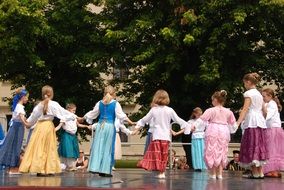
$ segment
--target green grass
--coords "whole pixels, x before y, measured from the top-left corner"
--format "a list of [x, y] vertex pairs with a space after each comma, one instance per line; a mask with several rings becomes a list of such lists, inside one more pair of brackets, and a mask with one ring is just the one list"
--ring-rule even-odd
[[115, 168], [137, 168], [137, 166], [138, 160], [117, 160], [115, 163]]

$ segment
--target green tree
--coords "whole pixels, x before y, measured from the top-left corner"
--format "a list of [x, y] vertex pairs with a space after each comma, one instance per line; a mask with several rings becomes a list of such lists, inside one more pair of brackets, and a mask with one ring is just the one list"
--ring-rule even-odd
[[242, 77], [245, 73], [253, 71], [259, 72], [267, 82], [275, 82], [282, 97], [283, 95], [283, 79], [284, 74], [283, 59], [283, 18], [284, 10], [282, 1], [272, 1], [256, 0], [246, 1], [240, 0], [188, 1], [184, 0], [176, 1], [136, 1], [126, 0], [120, 1], [106, 0], [104, 9], [101, 14], [105, 28], [105, 41], [109, 43], [110, 60], [118, 67], [126, 67], [131, 70], [128, 80], [123, 81], [125, 89], [122, 94], [129, 97], [139, 94], [137, 102], [145, 106], [149, 105], [152, 96], [157, 89], [164, 88], [171, 94], [171, 104], [184, 118], [188, 117], [193, 107], [198, 106], [205, 108], [211, 105], [210, 96], [216, 89], [226, 89], [229, 93], [228, 106], [238, 110], [242, 103]]
[[0, 47], [0, 57], [1, 61], [0, 76], [2, 80], [9, 80], [16, 86], [25, 85], [29, 91], [32, 99], [40, 98], [40, 90], [43, 85], [48, 84], [54, 87], [55, 93], [55, 99], [63, 105], [71, 101], [77, 104], [79, 113], [82, 114], [92, 108], [94, 104], [101, 96], [102, 81], [100, 79], [99, 72], [107, 67], [107, 66], [98, 60], [103, 61], [102, 54], [100, 53], [103, 48], [99, 40], [100, 32], [97, 27], [99, 23], [96, 14], [91, 13], [87, 6], [91, 2], [86, 0], [74, 0], [70, 1], [62, 0], [52, 0], [48, 1], [36, 0], [33, 1], [5, 0], [0, 3], [0, 28], [1, 32]]

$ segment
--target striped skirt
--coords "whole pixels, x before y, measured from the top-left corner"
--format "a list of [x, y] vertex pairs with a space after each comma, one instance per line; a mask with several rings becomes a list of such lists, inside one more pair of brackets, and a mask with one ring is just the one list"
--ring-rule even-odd
[[155, 141], [151, 141], [147, 150], [143, 158], [144, 159], [140, 161], [139, 165], [143, 168], [147, 170], [158, 171], [163, 172], [165, 171], [168, 159], [168, 155], [169, 143], [171, 142], [164, 140], [153, 140]]

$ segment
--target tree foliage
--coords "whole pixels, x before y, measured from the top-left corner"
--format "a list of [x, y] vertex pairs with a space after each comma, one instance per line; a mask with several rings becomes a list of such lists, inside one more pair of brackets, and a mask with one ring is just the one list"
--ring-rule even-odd
[[[277, 84], [279, 95], [283, 98], [283, 86], [284, 74], [283, 59], [284, 55], [283, 46], [284, 2], [280, 0], [146, 0], [35, 0], [31, 1], [23, 0], [3, 0], [0, 4], [0, 79], [12, 81], [14, 85], [26, 85], [33, 98], [40, 96], [40, 89], [42, 85], [47, 84], [54, 86], [56, 98], [60, 102], [73, 101], [78, 104], [80, 114], [92, 107], [95, 101], [101, 97], [101, 89], [103, 82], [100, 77], [100, 73], [111, 73], [111, 68], [126, 69], [129, 75], [125, 80], [114, 80], [110, 82], [119, 85], [123, 83], [121, 94], [131, 100], [136, 97], [135, 101], [143, 106], [143, 111], [147, 108], [155, 91], [160, 88], [166, 89], [169, 93], [171, 98], [171, 104], [183, 118], [188, 118], [192, 109], [197, 106], [205, 108], [211, 105], [210, 97], [215, 90], [224, 89], [229, 92], [228, 107], [238, 110], [242, 103], [242, 77], [245, 73], [254, 71], [259, 72], [265, 82]], [[87, 8], [91, 3], [104, 7], [100, 13], [96, 13]]]
[[242, 77], [245, 73], [254, 71], [259, 72], [265, 81], [275, 83], [278, 87], [279, 93], [283, 97], [283, 79], [284, 75], [283, 58], [283, 23], [284, 5], [282, 1], [259, 1], [255, 0], [247, 1], [240, 0], [188, 1], [183, 0], [177, 1], [134, 1], [128, 0], [118, 1], [106, 0], [104, 9], [101, 14], [104, 20], [105, 30], [105, 38], [111, 42], [111, 53], [110, 58], [119, 66], [123, 67], [128, 66], [131, 70], [128, 80], [123, 81], [126, 85], [123, 94], [129, 97], [141, 93], [137, 100], [141, 105], [149, 105], [151, 97], [158, 88], [165, 88], [171, 96], [171, 105], [179, 111], [184, 117], [188, 117], [193, 107], [198, 106], [205, 108], [211, 105], [210, 96], [216, 89], [226, 89], [229, 93], [229, 99], [228, 106], [239, 109], [242, 103]]

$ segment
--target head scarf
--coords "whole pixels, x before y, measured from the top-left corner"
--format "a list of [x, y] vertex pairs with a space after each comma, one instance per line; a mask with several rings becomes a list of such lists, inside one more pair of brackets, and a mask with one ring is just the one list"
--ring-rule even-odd
[[22, 97], [27, 95], [29, 93], [24, 89], [23, 89], [13, 97], [12, 104], [12, 111], [14, 111], [18, 103]]

